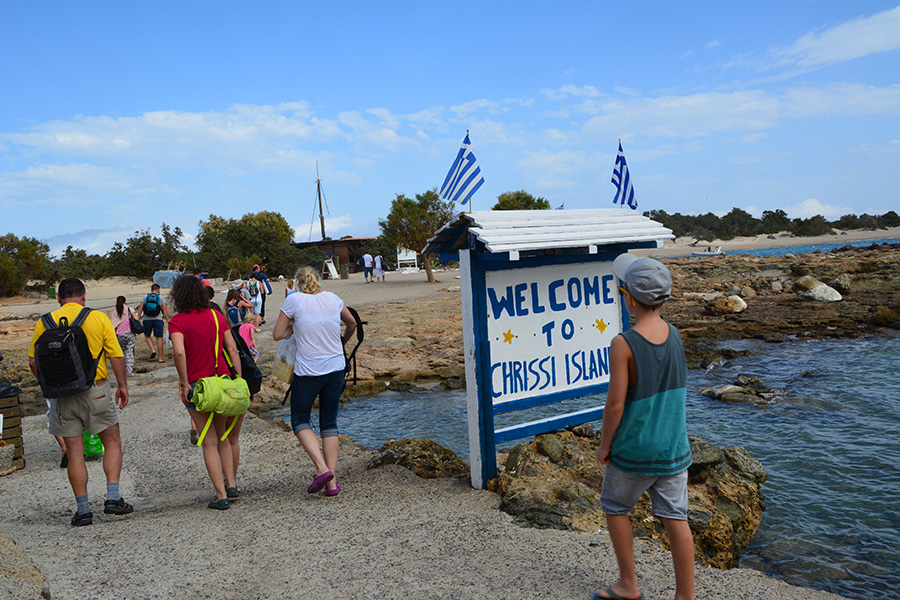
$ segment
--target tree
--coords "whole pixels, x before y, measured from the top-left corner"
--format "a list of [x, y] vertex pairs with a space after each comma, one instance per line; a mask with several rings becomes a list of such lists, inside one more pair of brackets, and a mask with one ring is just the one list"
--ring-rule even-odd
[[106, 272], [111, 275], [118, 275], [150, 278], [155, 271], [165, 268], [171, 263], [184, 260], [187, 254], [187, 249], [181, 241], [183, 235], [179, 227], [175, 227], [173, 231], [164, 222], [161, 228], [163, 237], [154, 237], [150, 235], [149, 230], [137, 231], [123, 243], [116, 242], [106, 256]]
[[517, 191], [508, 191], [503, 193], [498, 196], [498, 201], [492, 208], [492, 210], [542, 210], [550, 208], [550, 203], [545, 198], [541, 197], [536, 198], [524, 190]]
[[239, 220], [210, 215], [209, 220], [200, 222], [196, 243], [198, 250], [198, 262], [210, 272], [223, 277], [229, 272], [241, 274], [247, 273], [253, 264], [266, 264], [270, 273], [292, 273], [301, 265], [303, 258], [299, 250], [292, 245], [294, 232], [281, 213], [264, 211], [257, 213], [247, 213]]
[[26, 237], [19, 238], [12, 233], [0, 236], [0, 297], [12, 296], [22, 292], [30, 279], [37, 276], [42, 276], [50, 262], [48, 245], [34, 238]]
[[762, 212], [761, 226], [761, 233], [768, 234], [774, 234], [783, 231], [787, 231], [790, 227], [790, 220], [787, 216], [786, 212], [780, 209], [773, 211], [766, 210]]
[[[425, 247], [427, 241], [441, 227], [451, 220], [454, 214], [454, 203], [441, 200], [436, 188], [416, 195], [415, 201], [399, 193], [392, 202], [390, 211], [386, 219], [378, 221], [383, 237], [392, 245], [419, 251]], [[426, 254], [423, 257], [428, 283], [435, 283], [430, 254]]]
[[735, 207], [728, 213], [722, 217], [722, 221], [728, 224], [736, 236], [752, 236], [756, 235], [760, 223], [748, 212]]

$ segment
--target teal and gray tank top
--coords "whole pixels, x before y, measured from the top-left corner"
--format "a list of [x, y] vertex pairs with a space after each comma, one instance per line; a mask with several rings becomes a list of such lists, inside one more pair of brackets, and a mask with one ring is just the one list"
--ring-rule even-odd
[[611, 463], [620, 471], [653, 476], [677, 475], [691, 465], [691, 454], [687, 435], [685, 414], [687, 367], [680, 335], [677, 329], [669, 323], [670, 332], [666, 341], [655, 345], [633, 330], [622, 333], [634, 356], [637, 382], [634, 389], [627, 391], [622, 421], [618, 428], [611, 447]]

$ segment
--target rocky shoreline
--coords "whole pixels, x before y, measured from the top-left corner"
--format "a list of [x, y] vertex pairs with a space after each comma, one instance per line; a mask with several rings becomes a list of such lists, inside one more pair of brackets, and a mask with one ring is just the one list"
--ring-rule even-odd
[[[665, 307], [665, 317], [681, 329], [691, 367], [703, 367], [739, 354], [718, 347], [722, 340], [755, 339], [787, 344], [793, 339], [850, 338], [878, 335], [887, 327], [900, 328], [900, 247], [875, 245], [820, 254], [766, 258], [747, 255], [706, 258], [664, 258], [675, 278], [676, 295]], [[354, 394], [372, 394], [386, 388], [438, 380], [448, 387], [464, 387], [461, 318], [458, 281], [452, 273], [438, 274], [440, 283], [430, 286], [393, 273], [386, 284], [363, 286], [356, 280], [326, 282], [326, 286], [359, 310], [366, 323], [366, 339], [358, 353], [357, 385], [348, 386], [348, 402]], [[549, 459], [546, 436], [530, 445], [520, 445], [501, 458], [502, 474], [491, 486], [499, 495], [499, 507], [521, 523], [587, 532], [603, 523], [592, 501], [599, 474], [587, 472], [589, 460]], [[758, 488], [765, 476], [741, 450], [710, 448], [694, 440], [695, 453], [713, 458], [694, 461], [691, 484], [715, 493], [692, 493], [692, 523], [695, 533], [708, 529], [708, 539], [724, 542], [717, 547], [709, 541], [706, 562], [721, 567], [733, 567], [756, 525], [764, 502]], [[45, 410], [24, 358], [36, 314], [54, 307], [45, 300], [18, 302], [15, 312], [0, 304], [0, 348], [7, 358], [0, 366], [0, 376], [21, 385], [24, 413], [38, 415]], [[841, 301], [828, 302], [802, 299], [794, 290], [794, 282], [807, 275], [840, 288]], [[736, 389], [709, 392], [724, 401], [769, 401], [764, 381], [736, 382]], [[562, 447], [563, 457], [591, 456], [594, 437], [564, 433], [551, 435]], [[287, 386], [269, 377], [252, 410], [260, 416], [279, 406]], [[139, 344], [137, 383], [165, 379], [172, 366], [143, 363]], [[268, 334], [269, 323], [261, 336], [264, 374], [268, 372], [275, 345]], [[638, 510], [635, 520], [649, 538], [661, 538], [658, 528]], [[745, 306], [735, 313], [715, 307], [716, 298], [739, 298]], [[109, 298], [89, 285], [89, 305], [101, 307]], [[394, 449], [366, 457], [365, 462], [396, 462], [382, 457], [403, 455]], [[543, 472], [558, 465], [576, 468], [577, 475]], [[709, 479], [731, 470], [729, 481]], [[132, 289], [143, 291], [143, 282], [128, 282]], [[0, 481], [7, 488], [10, 476]], [[280, 303], [271, 301], [270, 312]], [[710, 522], [722, 526], [709, 529]]]

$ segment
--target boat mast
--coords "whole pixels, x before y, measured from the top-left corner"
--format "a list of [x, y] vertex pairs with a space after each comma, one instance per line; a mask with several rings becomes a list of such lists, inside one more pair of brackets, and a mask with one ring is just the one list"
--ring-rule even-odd
[[326, 238], [325, 225], [325, 221], [323, 213], [322, 202], [321, 180], [319, 178], [318, 162], [316, 160], [317, 180], [317, 196], [320, 219], [321, 232], [323, 242]]

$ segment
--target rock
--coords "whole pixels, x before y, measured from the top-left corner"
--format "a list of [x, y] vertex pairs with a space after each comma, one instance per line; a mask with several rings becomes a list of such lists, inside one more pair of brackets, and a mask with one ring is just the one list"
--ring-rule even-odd
[[682, 299], [689, 300], [711, 301], [724, 295], [720, 292], [687, 292], [682, 295]]
[[774, 293], [779, 293], [783, 292], [783, 284], [778, 280], [773, 280], [770, 284], [770, 290]]
[[810, 301], [829, 302], [841, 301], [843, 296], [834, 289], [809, 275], [806, 275], [794, 281], [792, 290], [799, 298]]
[[405, 439], [399, 441], [391, 440], [385, 444], [369, 462], [366, 468], [371, 469], [390, 464], [400, 465], [410, 470], [417, 475], [424, 478], [467, 476], [470, 468], [451, 450], [427, 439]]
[[737, 446], [729, 446], [724, 449], [725, 456], [730, 466], [741, 475], [753, 482], [757, 483], [761, 483], [767, 480], [768, 476], [763, 469], [762, 464], [751, 457], [744, 447]]
[[593, 424], [589, 422], [589, 423], [582, 424], [574, 426], [567, 426], [565, 430], [573, 432], [576, 436], [583, 437], [592, 437], [594, 434]]
[[725, 461], [725, 454], [723, 450], [716, 446], [704, 440], [697, 438], [690, 438], [690, 444], [692, 460], [692, 468], [696, 470], [721, 463]]
[[739, 313], [743, 311], [747, 308], [746, 302], [740, 297], [736, 295], [718, 297], [707, 305], [707, 310], [714, 315], [718, 315]]
[[51, 596], [47, 583], [37, 566], [13, 540], [0, 536], [0, 598], [14, 598], [24, 600], [49, 600]]
[[730, 403], [739, 403], [743, 402], [750, 403], [756, 403], [759, 399], [756, 395], [742, 392], [740, 393], [730, 393], [721, 395], [718, 399], [723, 402]]
[[739, 393], [743, 393], [744, 388], [740, 386], [728, 384], [724, 384], [701, 389], [699, 392], [701, 395], [717, 399], [726, 394]]
[[846, 295], [851, 291], [852, 283], [851, 277], [846, 273], [844, 273], [831, 281], [828, 285], [842, 295]]
[[728, 296], [737, 296], [741, 295], [741, 287], [736, 285], [732, 285], [727, 293]]
[[888, 327], [896, 328], [895, 324], [900, 323], [900, 313], [886, 306], [877, 306], [874, 311], [872, 319], [876, 324]]
[[557, 437], [553, 433], [541, 436], [538, 440], [538, 451], [549, 458], [551, 462], [558, 463], [564, 458], [564, 450]]
[[752, 298], [757, 295], [755, 291], [752, 287], [748, 286], [742, 286], [739, 291], [739, 295], [743, 298]]
[[[571, 431], [542, 436], [528, 444], [519, 444], [508, 453], [505, 472], [488, 482], [488, 488], [501, 495], [500, 509], [514, 517], [516, 523], [523, 526], [593, 532], [605, 525], [605, 517], [599, 505], [599, 496], [605, 467], [593, 458], [599, 437], [578, 437]], [[693, 463], [689, 470], [689, 521], [698, 558], [706, 564], [720, 568], [737, 568], [739, 559], [759, 524], [763, 508], [760, 484], [766, 477], [760, 465], [743, 448], [731, 447], [723, 450], [704, 440], [690, 438]], [[649, 497], [645, 494], [630, 515], [638, 535], [645, 535], [668, 545], [663, 525], [652, 516]], [[572, 459], [554, 463], [545, 457], [540, 447], [554, 447], [559, 444], [563, 455]], [[552, 436], [555, 441], [541, 443], [542, 439]]]

